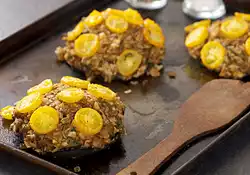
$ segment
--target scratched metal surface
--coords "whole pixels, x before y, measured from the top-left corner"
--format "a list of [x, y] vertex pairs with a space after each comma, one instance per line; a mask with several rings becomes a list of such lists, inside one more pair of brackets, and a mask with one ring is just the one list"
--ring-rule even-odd
[[[213, 78], [211, 74], [203, 69], [195, 62], [190, 60], [183, 43], [184, 38], [183, 27], [191, 22], [181, 11], [181, 1], [169, 1], [168, 6], [161, 10], [148, 12], [144, 10], [142, 13], [144, 17], [149, 17], [155, 19], [162, 27], [166, 36], [166, 43], [167, 53], [164, 62], [165, 67], [164, 72], [161, 77], [149, 80], [147, 88], [143, 88], [139, 85], [134, 86], [118, 81], [108, 86], [118, 93], [126, 105], [125, 120], [127, 135], [122, 138], [122, 142], [111, 149], [98, 153], [98, 154], [80, 159], [68, 161], [49, 158], [45, 159], [71, 170], [76, 166], [80, 165], [82, 174], [113, 174], [117, 172], [139, 157], [167, 136], [171, 131], [177, 110], [184, 101], [205, 82]], [[75, 72], [66, 65], [57, 63], [54, 53], [55, 48], [63, 43], [60, 39], [61, 34], [69, 30], [71, 27], [65, 29], [62, 33], [58, 33], [26, 50], [0, 66], [0, 81], [2, 82], [0, 88], [0, 107], [11, 104], [20, 99], [25, 93], [30, 86], [34, 85], [47, 78], [51, 78], [54, 82], [59, 81], [62, 76], [67, 75], [71, 75], [83, 78], [81, 73]], [[211, 137], [195, 145], [176, 159], [163, 174], [169, 174], [192, 157], [215, 138]], [[2, 127], [0, 130], [0, 140], [5, 142], [13, 146], [17, 146], [18, 141], [13, 133]], [[109, 7], [125, 9], [129, 6], [123, 0], [110, 5]], [[168, 78], [167, 71], [175, 71], [177, 75], [175, 80]], [[123, 94], [126, 89], [132, 89], [132, 94]]]

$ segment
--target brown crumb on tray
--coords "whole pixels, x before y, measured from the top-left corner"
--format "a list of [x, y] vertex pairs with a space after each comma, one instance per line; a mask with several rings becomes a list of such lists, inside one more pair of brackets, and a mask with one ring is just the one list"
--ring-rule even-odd
[[172, 71], [168, 71], [170, 72], [167, 72], [167, 74], [169, 78], [174, 79], [176, 78], [176, 73]]
[[148, 75], [152, 76], [153, 77], [159, 77], [160, 75], [160, 70], [155, 67], [154, 67], [150, 69], [148, 73]]

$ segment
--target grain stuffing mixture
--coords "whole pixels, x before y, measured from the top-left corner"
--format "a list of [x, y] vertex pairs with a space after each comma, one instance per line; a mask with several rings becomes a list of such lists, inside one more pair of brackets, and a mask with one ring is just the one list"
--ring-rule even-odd
[[91, 84], [87, 81], [72, 77], [66, 76], [61, 79], [60, 83], [53, 84], [50, 79], [45, 80], [39, 84], [29, 89], [26, 96], [19, 101], [13, 106], [7, 106], [2, 109], [0, 115], [5, 119], [14, 121], [10, 126], [10, 129], [17, 133], [21, 133], [24, 139], [23, 148], [30, 148], [41, 154], [48, 152], [55, 152], [61, 150], [65, 150], [73, 148], [103, 148], [120, 137], [124, 132], [123, 118], [124, 114], [124, 106], [119, 97], [113, 91], [106, 87], [95, 84]]
[[250, 15], [236, 12], [234, 16], [228, 17], [222, 20], [218, 20], [211, 23], [211, 20], [203, 20], [192, 24], [188, 26], [186, 26], [185, 30], [187, 35], [186, 36], [185, 44], [187, 48], [190, 55], [195, 59], [201, 60], [201, 63], [207, 68], [213, 71], [217, 72], [220, 77], [237, 79], [241, 79], [245, 76], [250, 74]]
[[150, 19], [143, 20], [141, 16], [136, 10], [130, 9], [124, 11], [110, 8], [102, 12], [95, 10], [79, 22], [74, 29], [62, 37], [65, 42], [65, 46], [56, 48], [55, 52], [59, 61], [65, 61], [72, 67], [84, 72], [88, 80], [93, 80], [95, 77], [102, 76], [105, 82], [110, 82], [115, 79], [119, 79], [127, 81], [133, 78], [137, 78], [145, 74], [155, 77], [160, 76], [160, 71], [162, 68], [162, 62], [165, 52], [164, 44], [165, 40], [161, 27], [157, 23]]

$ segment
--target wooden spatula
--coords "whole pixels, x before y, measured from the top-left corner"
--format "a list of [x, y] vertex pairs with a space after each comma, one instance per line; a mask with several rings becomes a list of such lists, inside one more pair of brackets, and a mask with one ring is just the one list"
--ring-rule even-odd
[[168, 160], [186, 143], [203, 135], [217, 130], [227, 125], [236, 120], [245, 109], [247, 109], [250, 103], [250, 83], [245, 83], [235, 80], [228, 80], [222, 79], [220, 80], [214, 80], [206, 84], [198, 91], [193, 94], [181, 107], [179, 111], [179, 115], [175, 121], [172, 133], [164, 140], [137, 160], [117, 174], [120, 175], [145, 175], [154, 174], [158, 170], [160, 166]]

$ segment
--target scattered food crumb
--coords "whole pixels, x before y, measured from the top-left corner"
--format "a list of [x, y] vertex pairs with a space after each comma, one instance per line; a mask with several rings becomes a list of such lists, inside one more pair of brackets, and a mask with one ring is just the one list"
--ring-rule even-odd
[[138, 81], [130, 81], [130, 84], [133, 85], [137, 85], [138, 83]]
[[132, 92], [132, 91], [133, 90], [129, 89], [123, 92], [126, 94], [128, 94]]
[[148, 75], [149, 75], [153, 77], [159, 77], [160, 75], [160, 71], [157, 67], [153, 67], [149, 70]]
[[172, 71], [171, 71], [167, 72], [167, 73], [169, 77], [169, 78], [173, 79], [176, 78], [176, 73]]
[[74, 166], [74, 172], [76, 172], [76, 173], [81, 171], [81, 170], [80, 166], [76, 166], [75, 168]]

